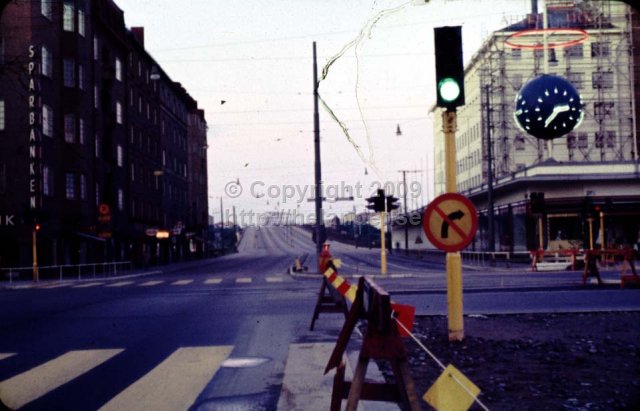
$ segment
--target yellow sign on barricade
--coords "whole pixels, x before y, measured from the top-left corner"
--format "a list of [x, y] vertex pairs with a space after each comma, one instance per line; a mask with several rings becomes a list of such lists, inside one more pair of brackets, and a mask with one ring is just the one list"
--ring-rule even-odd
[[439, 411], [467, 411], [480, 393], [480, 389], [463, 374], [452, 365], [448, 365], [439, 377], [424, 395], [423, 398], [427, 403]]

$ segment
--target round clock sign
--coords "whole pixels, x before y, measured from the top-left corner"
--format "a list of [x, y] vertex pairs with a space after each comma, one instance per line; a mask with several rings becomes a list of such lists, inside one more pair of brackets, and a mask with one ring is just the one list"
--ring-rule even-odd
[[545, 74], [537, 77], [525, 84], [516, 96], [514, 118], [517, 124], [523, 131], [540, 139], [548, 140], [562, 136], [577, 128], [583, 119], [582, 103], [580, 95], [569, 81], [559, 76]]

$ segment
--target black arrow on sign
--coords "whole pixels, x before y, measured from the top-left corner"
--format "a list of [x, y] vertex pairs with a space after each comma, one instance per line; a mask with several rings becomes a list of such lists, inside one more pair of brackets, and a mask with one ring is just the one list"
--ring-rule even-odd
[[443, 221], [441, 228], [441, 238], [444, 239], [448, 238], [449, 225], [449, 221], [458, 220], [462, 219], [465, 215], [463, 211], [459, 210], [457, 210], [447, 215], [447, 219]]

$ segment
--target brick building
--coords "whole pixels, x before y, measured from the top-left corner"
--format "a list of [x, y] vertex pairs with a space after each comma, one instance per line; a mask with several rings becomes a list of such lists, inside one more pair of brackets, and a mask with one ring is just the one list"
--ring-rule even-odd
[[[165, 262], [191, 257], [190, 240], [206, 219], [190, 215], [197, 210], [188, 207], [193, 202], [207, 209], [207, 194], [189, 189], [189, 148], [193, 143], [206, 147], [206, 123], [203, 112], [180, 84], [171, 80], [144, 48], [143, 28], [126, 29], [123, 11], [111, 0], [44, 0], [25, 2], [0, 2], [0, 266], [30, 266], [32, 259], [32, 235], [36, 222], [41, 227], [37, 232], [38, 257], [40, 265], [130, 260], [136, 262]], [[197, 171], [206, 177], [206, 151], [201, 151]], [[201, 133], [189, 133], [191, 115], [198, 119]], [[161, 239], [154, 235], [159, 231], [169, 236]]]

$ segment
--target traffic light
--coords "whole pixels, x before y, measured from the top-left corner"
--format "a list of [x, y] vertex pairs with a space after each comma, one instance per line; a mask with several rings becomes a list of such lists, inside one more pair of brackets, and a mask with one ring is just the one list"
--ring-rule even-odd
[[367, 208], [373, 210], [377, 212], [384, 211], [385, 209], [385, 200], [384, 191], [385, 190], [379, 189], [376, 196], [373, 196], [366, 199], [368, 203]]
[[437, 106], [446, 108], [450, 110], [454, 109], [465, 104], [464, 87], [464, 74], [462, 45], [461, 26], [434, 27], [436, 83]]
[[544, 192], [531, 192], [530, 196], [531, 213], [538, 214], [544, 213], [545, 209], [545, 205]]
[[386, 210], [387, 212], [391, 212], [391, 211], [399, 208], [399, 204], [396, 203], [400, 200], [398, 198], [391, 196], [387, 196], [386, 199]]
[[583, 200], [582, 206], [583, 210], [583, 214], [585, 218], [597, 218], [599, 214], [599, 210], [595, 205], [592, 198], [590, 197], [585, 197]]
[[38, 223], [35, 223], [34, 228], [35, 231], [38, 232], [40, 231], [41, 227], [42, 226]]

